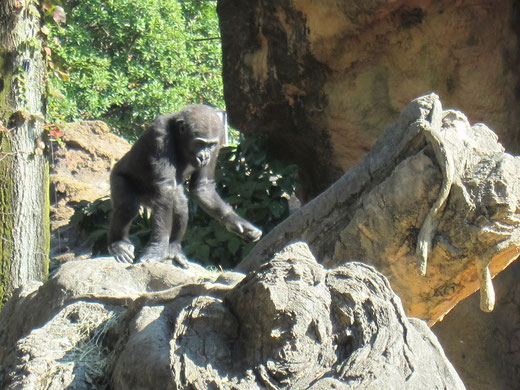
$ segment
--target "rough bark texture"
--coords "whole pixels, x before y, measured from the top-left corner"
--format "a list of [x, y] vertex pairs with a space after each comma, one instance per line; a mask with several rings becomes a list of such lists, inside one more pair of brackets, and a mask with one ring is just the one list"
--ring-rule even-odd
[[6, 306], [0, 317], [0, 362], [4, 367], [3, 389], [30, 388], [65, 388], [86, 389], [107, 384], [101, 368], [110, 373], [110, 384], [113, 389], [355, 389], [465, 389], [442, 350], [435, 337], [422, 321], [406, 318], [399, 299], [392, 291], [386, 278], [371, 267], [361, 263], [349, 263], [328, 271], [318, 264], [304, 243], [296, 243], [286, 248], [258, 270], [247, 275], [231, 272], [221, 275], [198, 268], [183, 270], [166, 264], [154, 263], [126, 266], [107, 258], [68, 262], [45, 284], [37, 290], [35, 285], [19, 292]]
[[48, 167], [46, 158], [43, 153], [42, 141], [44, 109], [45, 77], [45, 63], [41, 49], [34, 43], [40, 41], [40, 16], [37, 10], [37, 3], [32, 0], [19, 1], [5, 0], [0, 5], [0, 234], [0, 302], [15, 288], [31, 280], [42, 280], [46, 277], [48, 268], [49, 236], [49, 228]]
[[222, 36], [224, 91], [230, 123], [241, 131], [265, 133], [271, 141], [272, 151], [299, 164], [304, 182], [304, 196], [308, 200], [325, 189], [362, 158], [379, 136], [386, 125], [395, 119], [402, 106], [417, 96], [436, 91], [446, 105], [462, 109], [472, 122], [485, 121], [495, 130], [508, 150], [520, 154], [520, 119], [518, 62], [520, 50], [518, 35], [520, 14], [518, 2], [514, 0], [483, 1], [479, 0], [396, 0], [357, 1], [353, 0], [284, 0], [273, 2], [262, 0], [222, 0], [217, 3]]
[[482, 124], [470, 126], [464, 115], [456, 111], [443, 111], [438, 96], [431, 94], [414, 101], [404, 109], [398, 121], [387, 129], [364, 160], [325, 192], [300, 209], [265, 236], [237, 268], [242, 271], [254, 269], [273, 253], [294, 240], [306, 240], [315, 255], [328, 267], [336, 267], [347, 260], [359, 259], [370, 263], [389, 278], [393, 288], [401, 298], [408, 315], [426, 320], [431, 324], [441, 319], [459, 301], [481, 288], [481, 308], [491, 311], [494, 303], [491, 277], [502, 270], [517, 257], [520, 251], [520, 158], [507, 154], [497, 142], [495, 134]]

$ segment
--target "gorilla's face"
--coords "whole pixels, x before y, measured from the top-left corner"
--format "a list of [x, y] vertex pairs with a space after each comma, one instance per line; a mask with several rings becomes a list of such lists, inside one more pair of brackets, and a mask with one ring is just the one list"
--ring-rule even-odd
[[183, 115], [178, 123], [183, 140], [183, 148], [186, 159], [194, 168], [201, 168], [209, 164], [212, 158], [216, 158], [216, 152], [219, 146], [222, 135], [222, 129], [223, 125], [221, 119], [212, 108], [205, 106], [189, 106], [182, 111]]
[[211, 139], [196, 137], [191, 141], [189, 149], [190, 157], [190, 163], [196, 168], [201, 168], [207, 165], [210, 161], [212, 155], [218, 145], [218, 139]]

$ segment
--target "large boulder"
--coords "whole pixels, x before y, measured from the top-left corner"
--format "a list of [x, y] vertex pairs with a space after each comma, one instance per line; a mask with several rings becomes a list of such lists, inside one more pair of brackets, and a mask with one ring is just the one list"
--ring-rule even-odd
[[407, 318], [398, 297], [393, 293], [386, 278], [368, 265], [353, 262], [328, 271], [319, 265], [304, 243], [296, 243], [282, 250], [260, 269], [245, 276], [237, 272], [213, 273], [192, 265], [189, 271], [157, 262], [127, 266], [106, 258], [67, 262], [46, 284], [19, 290], [0, 315], [0, 360], [4, 373], [0, 385], [6, 390], [22, 388], [88, 389], [109, 383], [112, 389], [187, 389], [193, 388], [244, 389], [363, 389], [386, 388], [411, 389], [434, 388], [465, 389], [433, 334], [422, 321]]
[[309, 200], [329, 186], [344, 172], [358, 162], [374, 143], [386, 125], [395, 119], [402, 106], [417, 96], [436, 90], [446, 105], [461, 108], [472, 122], [486, 121], [497, 133], [501, 142], [512, 152], [520, 154], [520, 108], [518, 90], [519, 80], [518, 63], [519, 55], [518, 34], [519, 8], [514, 0], [500, 0], [489, 2], [478, 0], [393, 0], [362, 1], [348, 0], [282, 0], [271, 4], [258, 0], [220, 0], [217, 7], [222, 35], [224, 92], [230, 123], [245, 132], [262, 132], [271, 140], [272, 150], [280, 156], [297, 162], [301, 168], [305, 199]]

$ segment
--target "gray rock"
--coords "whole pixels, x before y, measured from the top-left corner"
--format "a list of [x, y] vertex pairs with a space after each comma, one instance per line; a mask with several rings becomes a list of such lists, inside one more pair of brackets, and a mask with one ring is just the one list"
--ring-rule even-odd
[[67, 262], [48, 282], [18, 292], [8, 303], [0, 316], [0, 363], [4, 368], [3, 389], [29, 388], [72, 389], [105, 388], [110, 384], [112, 389], [266, 389], [465, 389], [442, 350], [435, 337], [423, 322], [406, 317], [399, 299], [392, 291], [386, 278], [368, 265], [352, 262], [327, 271], [317, 263], [306, 244], [299, 242], [285, 248], [257, 270], [246, 275], [236, 274], [222, 276], [195, 266], [185, 270], [168, 264], [152, 263], [125, 266], [107, 258]]

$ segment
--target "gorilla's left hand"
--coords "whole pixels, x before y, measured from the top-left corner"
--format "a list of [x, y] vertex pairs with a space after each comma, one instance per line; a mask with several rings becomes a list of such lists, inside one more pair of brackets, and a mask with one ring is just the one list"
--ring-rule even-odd
[[262, 230], [261, 230], [246, 220], [240, 217], [239, 217], [226, 222], [225, 225], [227, 230], [249, 241], [254, 242], [258, 241], [262, 235]]

